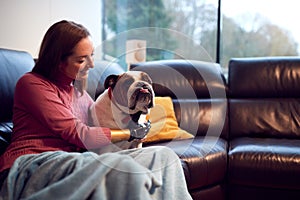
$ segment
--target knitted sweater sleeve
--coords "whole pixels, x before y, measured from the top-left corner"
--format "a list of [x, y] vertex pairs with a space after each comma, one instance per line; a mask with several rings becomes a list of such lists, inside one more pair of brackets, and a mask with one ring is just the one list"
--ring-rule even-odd
[[[58, 87], [50, 82], [43, 79], [37, 78], [34, 76], [25, 76], [17, 82], [15, 96], [16, 101], [15, 106], [19, 107], [19, 109], [25, 109], [37, 123], [39, 127], [45, 127], [45, 130], [49, 130], [49, 134], [52, 134], [65, 140], [72, 144], [81, 148], [91, 149], [98, 148], [109, 143], [111, 139], [110, 129], [98, 127], [90, 127], [77, 118], [72, 109], [72, 102], [73, 90], [71, 86], [68, 91], [68, 89]], [[53, 138], [53, 135], [49, 136]]]

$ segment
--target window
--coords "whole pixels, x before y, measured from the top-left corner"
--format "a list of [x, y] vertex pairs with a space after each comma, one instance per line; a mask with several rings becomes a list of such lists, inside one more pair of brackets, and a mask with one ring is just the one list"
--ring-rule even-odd
[[[126, 68], [127, 64], [128, 45], [127, 41], [137, 40], [141, 40], [145, 42], [146, 61], [166, 59], [191, 59], [214, 62], [219, 62], [226, 72], [229, 59], [233, 57], [281, 56], [293, 56], [298, 55], [298, 43], [300, 40], [295, 38], [298, 30], [297, 26], [294, 22], [300, 15], [294, 1], [290, 0], [281, 1], [261, 0], [102, 0], [103, 9], [102, 16], [103, 21], [102, 36], [103, 44], [101, 45], [102, 55], [104, 59], [116, 59], [118, 63]], [[218, 19], [219, 7], [221, 11], [221, 19]], [[219, 31], [220, 37], [217, 36]]]
[[217, 0], [204, 1], [194, 0], [183, 1], [178, 0], [103, 0], [105, 11], [103, 17], [104, 21], [103, 26], [104, 33], [102, 55], [117, 58], [119, 63], [125, 67], [126, 65], [126, 55], [129, 51], [126, 48], [126, 41], [131, 40], [141, 40], [146, 41], [146, 60], [177, 59], [191, 59], [215, 62], [216, 52], [217, 8]]
[[300, 41], [300, 30], [295, 22], [300, 16], [295, 1], [289, 0], [282, 1], [260, 0], [222, 0], [221, 6], [222, 14], [222, 24], [221, 45], [220, 62], [223, 67], [227, 67], [229, 59], [233, 57], [248, 57], [271, 56], [297, 56], [299, 53], [298, 44]]

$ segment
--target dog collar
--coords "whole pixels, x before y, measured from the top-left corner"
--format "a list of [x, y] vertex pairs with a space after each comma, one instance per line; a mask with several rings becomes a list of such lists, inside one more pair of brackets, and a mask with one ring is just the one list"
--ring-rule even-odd
[[108, 89], [108, 94], [110, 101], [112, 98], [112, 90], [110, 86]]

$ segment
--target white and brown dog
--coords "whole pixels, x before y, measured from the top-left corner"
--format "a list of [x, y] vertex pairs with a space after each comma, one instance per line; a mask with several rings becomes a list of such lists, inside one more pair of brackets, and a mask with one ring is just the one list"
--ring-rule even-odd
[[[92, 122], [95, 126], [107, 127], [113, 129], [134, 129], [145, 125], [145, 115], [149, 113], [150, 109], [154, 106], [154, 97], [155, 95], [152, 86], [152, 81], [147, 73], [139, 71], [128, 71], [120, 75], [109, 75], [106, 79], [104, 84], [105, 90], [96, 100], [94, 104], [92, 105], [90, 110]], [[121, 146], [122, 149], [139, 147], [141, 146], [141, 140], [136, 139], [131, 142], [125, 141]]]

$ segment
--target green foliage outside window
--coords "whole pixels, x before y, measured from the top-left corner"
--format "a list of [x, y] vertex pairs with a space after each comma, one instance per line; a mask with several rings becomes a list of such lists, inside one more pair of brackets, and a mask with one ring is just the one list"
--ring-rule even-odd
[[169, 35], [167, 31], [163, 31], [169, 28], [172, 21], [171, 17], [168, 14], [165, 9], [162, 0], [123, 0], [105, 0], [106, 23], [108, 30], [114, 34], [114, 37], [107, 42], [105, 53], [115, 57], [121, 60], [124, 60], [124, 56], [126, 40], [136, 39], [141, 40], [147, 40], [147, 60], [156, 60], [163, 59], [169, 54], [165, 51], [173, 51], [177, 46], [176, 39]]

